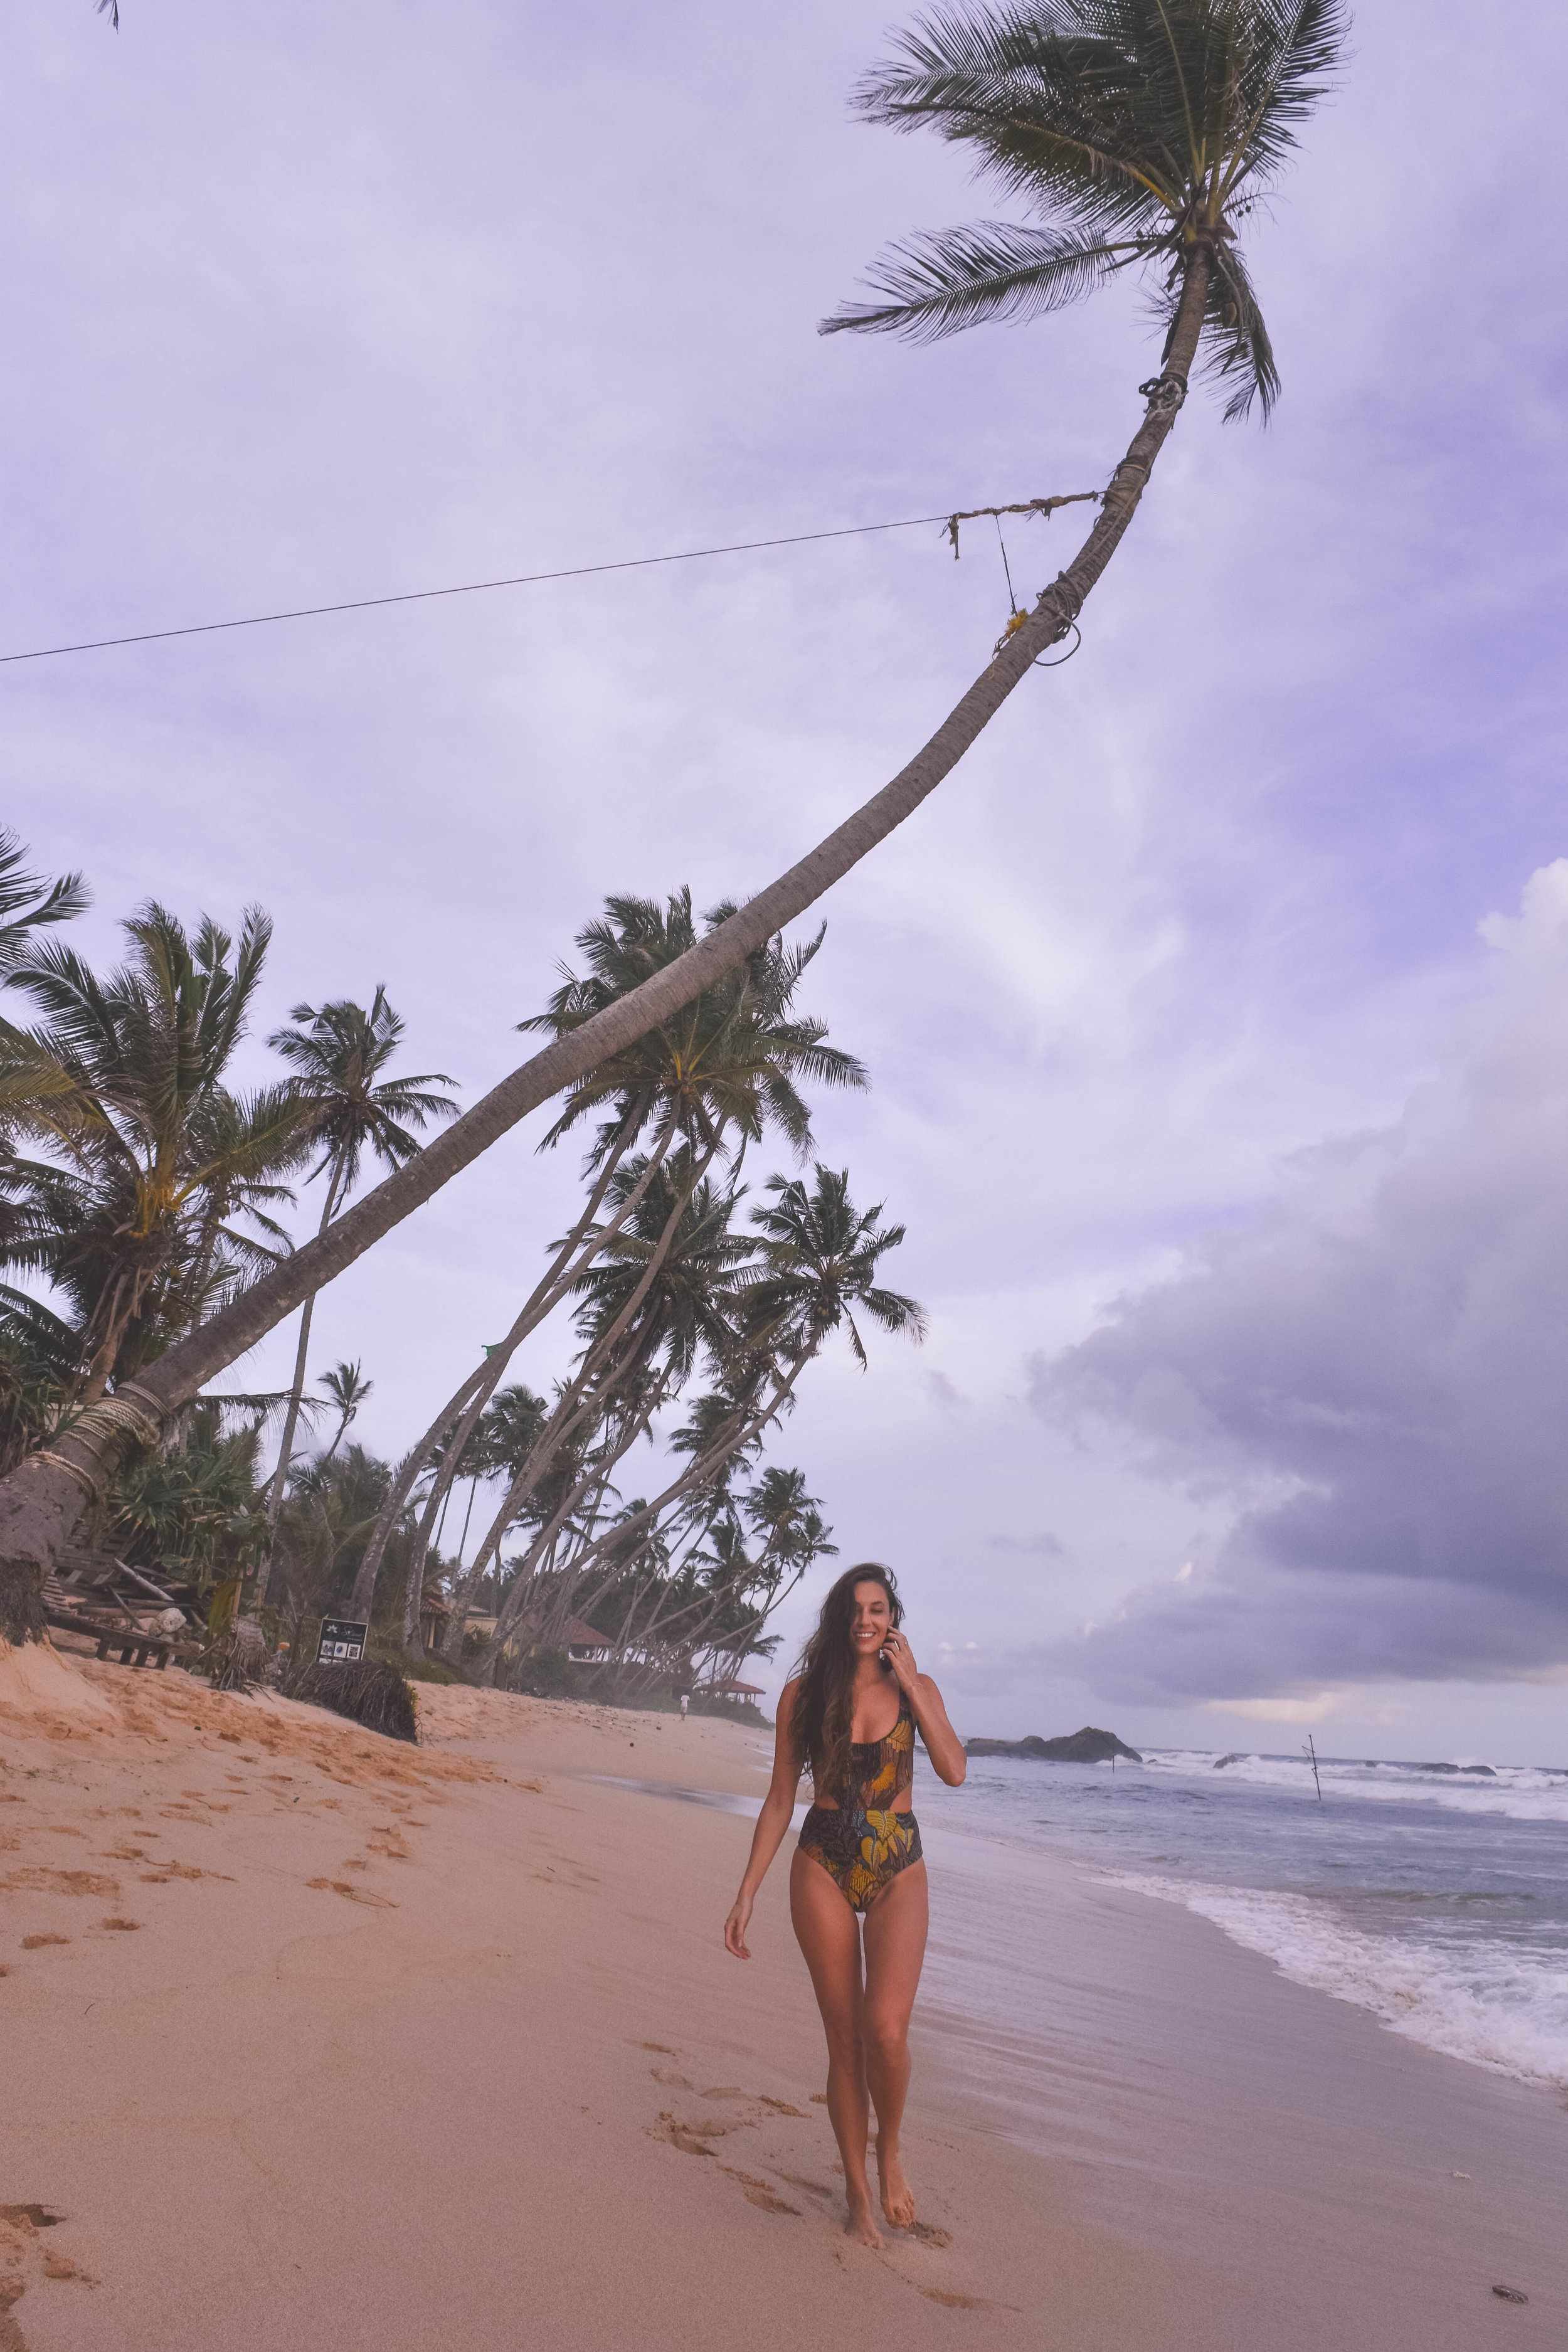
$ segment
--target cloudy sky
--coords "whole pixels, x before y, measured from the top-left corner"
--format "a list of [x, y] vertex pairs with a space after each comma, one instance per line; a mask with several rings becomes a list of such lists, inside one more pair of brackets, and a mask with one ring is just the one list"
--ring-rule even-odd
[[[818, 1366], [781, 1450], [807, 1469], [844, 1551], [900, 1566], [916, 1640], [968, 1730], [1020, 1733], [1107, 1720], [1133, 1740], [1277, 1744], [1568, 1759], [1564, 1302], [1568, 876], [1561, 705], [1563, 325], [1548, 183], [1568, 25], [1541, 0], [1510, 10], [1507, 47], [1477, 55], [1474, 11], [1437, 0], [1419, 14], [1364, 7], [1350, 70], [1252, 247], [1287, 393], [1267, 433], [1192, 401], [1068, 668], [1030, 679], [932, 804], [834, 894], [808, 998], [874, 1072], [870, 1096], [820, 1105], [819, 1150], [910, 1226], [896, 1278], [930, 1307], [929, 1342]], [[882, 40], [883, 0], [768, 10], [707, 5], [211, 6], [125, 0], [118, 37], [84, 0], [16, 0], [4, 96], [6, 530], [0, 650], [1097, 487], [1125, 446], [1154, 353], [1139, 296], [923, 351], [813, 332], [886, 236], [993, 210], [948, 150], [857, 126], [844, 97]], [[86, 866], [98, 898], [79, 941], [107, 959], [119, 918], [146, 895], [227, 919], [258, 898], [278, 920], [266, 1012], [385, 984], [409, 1024], [411, 1066], [451, 1070], [470, 1100], [516, 1057], [512, 1032], [606, 890], [753, 889], [900, 766], [985, 659], [1007, 604], [994, 542], [921, 530], [4, 668], [6, 814], [47, 866]], [[359, 1355], [377, 1384], [364, 1434], [398, 1449], [504, 1323], [573, 1193], [574, 1167], [521, 1133], [456, 1185], [322, 1301], [321, 1363]], [[1015, 577], [1037, 588], [1076, 541], [1073, 514], [1014, 532]], [[542, 1334], [523, 1371], [548, 1379], [562, 1342]]]

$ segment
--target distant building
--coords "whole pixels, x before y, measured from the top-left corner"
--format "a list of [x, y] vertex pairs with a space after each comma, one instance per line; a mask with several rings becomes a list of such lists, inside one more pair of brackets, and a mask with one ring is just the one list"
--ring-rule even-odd
[[610, 1639], [581, 1619], [574, 1616], [568, 1618], [563, 1630], [563, 1638], [569, 1658], [577, 1663], [603, 1663], [613, 1656], [616, 1645]]

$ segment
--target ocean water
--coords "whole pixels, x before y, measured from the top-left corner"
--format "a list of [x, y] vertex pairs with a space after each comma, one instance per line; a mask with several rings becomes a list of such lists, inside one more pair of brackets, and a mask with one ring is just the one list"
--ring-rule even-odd
[[1239, 1945], [1270, 1958], [1289, 1979], [1368, 2010], [1392, 2030], [1451, 2056], [1530, 2082], [1568, 2088], [1568, 1769], [1500, 1765], [1486, 1775], [1414, 1762], [1319, 1758], [1322, 1801], [1302, 1757], [1215, 1751], [1151, 1751], [1142, 1765], [1079, 1767], [1007, 1759], [972, 1759], [964, 1789], [948, 1791], [921, 1763], [915, 1795], [920, 1818], [940, 1834], [1066, 1852], [1094, 1877], [1206, 1916]]

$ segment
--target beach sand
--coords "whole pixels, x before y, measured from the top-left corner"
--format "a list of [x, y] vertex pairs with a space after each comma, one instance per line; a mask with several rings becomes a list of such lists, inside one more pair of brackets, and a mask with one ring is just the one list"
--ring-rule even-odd
[[1205, 1922], [1043, 1861], [1045, 1915], [1030, 1909], [1030, 2011], [1045, 1959], [1050, 2013], [985, 2027], [963, 2011], [965, 1873], [932, 1855], [940, 1994], [917, 2011], [917, 2073], [905, 2147], [923, 2229], [875, 2255], [843, 2240], [818, 2023], [788, 1925], [783, 1858], [758, 1903], [749, 1965], [729, 1959], [719, 1937], [751, 1832], [741, 1813], [653, 1790], [761, 1796], [764, 1742], [743, 1727], [424, 1686], [418, 1750], [274, 1697], [220, 1697], [187, 1676], [0, 1651], [0, 2352], [484, 2351], [1024, 2345], [1099, 2352], [1561, 2346], [1568, 2336], [1563, 2103], [1408, 2045], [1358, 2011], [1289, 1984]]

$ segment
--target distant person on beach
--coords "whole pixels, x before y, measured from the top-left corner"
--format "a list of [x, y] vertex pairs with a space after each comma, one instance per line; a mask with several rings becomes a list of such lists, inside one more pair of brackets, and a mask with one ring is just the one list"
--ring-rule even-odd
[[744, 1940], [758, 1890], [790, 1825], [801, 1773], [810, 1768], [815, 1793], [791, 1866], [791, 1916], [821, 2011], [828, 2048], [827, 2107], [843, 2162], [848, 2207], [847, 2233], [869, 2247], [881, 2247], [865, 2168], [869, 2109], [875, 2106], [881, 2208], [889, 2225], [906, 2230], [915, 2222], [915, 2201], [900, 2160], [900, 2133], [910, 2074], [908, 2032], [929, 1927], [927, 1874], [910, 1796], [916, 1729], [941, 1780], [956, 1788], [965, 1778], [965, 1756], [933, 1680], [919, 1672], [900, 1627], [902, 1612], [892, 1571], [874, 1562], [847, 1570], [830, 1589], [795, 1676], [780, 1695], [773, 1772], [737, 1899], [724, 1925], [725, 1948], [739, 1959], [752, 1957]]
[[687, 1720], [690, 1696], [690, 1692], [685, 1688], [679, 1693], [680, 1717], [682, 1720]]

